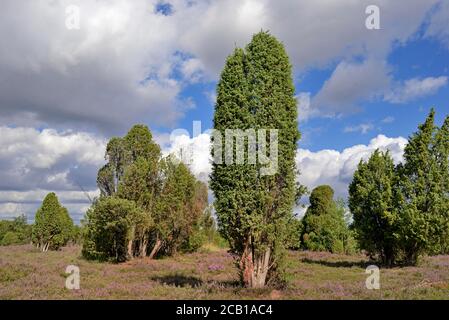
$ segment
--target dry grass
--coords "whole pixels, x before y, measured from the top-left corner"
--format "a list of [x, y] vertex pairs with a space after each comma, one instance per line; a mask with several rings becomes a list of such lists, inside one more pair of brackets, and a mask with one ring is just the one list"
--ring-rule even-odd
[[[289, 257], [291, 284], [289, 288], [281, 291], [268, 289], [252, 290], [239, 287], [237, 283], [237, 274], [231, 257], [224, 249], [208, 248], [197, 253], [156, 260], [141, 259], [122, 264], [101, 263], [86, 261], [80, 257], [80, 247], [69, 247], [57, 252], [42, 253], [30, 246], [0, 247], [0, 299], [447, 299], [449, 295], [449, 256], [428, 257], [417, 267], [381, 269], [381, 290], [367, 290], [365, 286], [367, 259], [362, 256], [345, 256], [326, 253], [298, 252], [290, 252]], [[81, 275], [81, 290], [69, 290], [65, 288], [65, 267], [71, 264], [79, 266]]]

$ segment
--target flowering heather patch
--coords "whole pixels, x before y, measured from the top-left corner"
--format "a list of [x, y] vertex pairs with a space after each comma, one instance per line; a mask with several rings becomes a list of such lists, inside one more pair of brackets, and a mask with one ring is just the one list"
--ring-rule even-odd
[[221, 265], [215, 264], [210, 265], [208, 266], [208, 270], [213, 271], [220, 271], [224, 269], [225, 268]]
[[[30, 245], [18, 246], [0, 247], [0, 299], [425, 299], [448, 299], [449, 281], [449, 256], [427, 257], [416, 267], [380, 269], [381, 290], [367, 290], [365, 284], [367, 275], [364, 268], [371, 263], [362, 255], [347, 256], [320, 252], [290, 252], [288, 258], [290, 262], [291, 284], [286, 290], [274, 291], [269, 288], [258, 290], [241, 288], [238, 284], [238, 275], [234, 266], [234, 260], [224, 249], [211, 252], [200, 252], [156, 260], [145, 259], [136, 259], [126, 263], [117, 264], [86, 261], [80, 257], [80, 247], [66, 247], [59, 251], [42, 253]], [[80, 269], [80, 290], [69, 290], [65, 288], [65, 269], [67, 265], [77, 265]]]

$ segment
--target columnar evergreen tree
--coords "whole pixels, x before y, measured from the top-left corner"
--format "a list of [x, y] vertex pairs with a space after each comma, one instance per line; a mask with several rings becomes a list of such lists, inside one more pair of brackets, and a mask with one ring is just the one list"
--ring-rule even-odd
[[302, 221], [301, 244], [304, 249], [315, 251], [327, 251], [335, 253], [352, 253], [354, 245], [352, 236], [345, 221], [344, 216], [345, 211], [343, 206], [337, 203], [333, 200], [334, 193], [333, 189], [327, 185], [321, 185], [312, 190], [310, 197], [310, 204]]
[[433, 151], [437, 165], [439, 197], [440, 215], [440, 238], [435, 247], [435, 253], [445, 254], [449, 253], [449, 116], [447, 116], [442, 126], [436, 131]]
[[420, 253], [438, 253], [441, 249], [442, 240], [447, 230], [447, 211], [447, 198], [444, 191], [445, 185], [444, 178], [447, 174], [445, 167], [444, 153], [445, 145], [444, 135], [445, 127], [438, 129], [434, 123], [435, 112], [433, 108], [426, 120], [410, 138], [404, 152], [404, 164], [399, 167], [399, 186], [401, 193], [400, 207], [401, 219], [401, 242], [407, 263], [415, 264]]
[[[295, 164], [294, 160], [297, 142], [300, 136], [297, 121], [297, 109], [290, 63], [284, 47], [277, 39], [266, 32], [257, 33], [245, 49], [235, 49], [234, 53], [228, 57], [217, 88], [217, 99], [214, 118], [214, 129], [221, 133], [221, 142], [224, 146], [225, 129], [255, 129], [278, 129], [278, 169], [274, 175], [261, 175], [261, 160], [255, 166], [246, 156], [243, 162], [238, 164], [214, 163], [211, 178], [211, 187], [216, 197], [215, 206], [222, 234], [229, 242], [232, 251], [240, 257], [238, 263], [243, 283], [249, 287], [263, 287], [267, 281], [281, 279], [283, 272], [282, 260], [284, 248], [286, 244], [287, 224], [291, 217], [296, 194], [295, 183]], [[218, 146], [220, 137], [214, 136], [214, 148]], [[267, 150], [271, 146], [267, 137]], [[217, 156], [217, 149], [212, 152]], [[248, 147], [247, 140], [244, 145]]]
[[395, 206], [395, 167], [389, 152], [383, 152], [376, 150], [367, 161], [361, 160], [356, 171], [355, 171], [353, 180], [349, 187], [349, 207], [353, 215], [354, 220], [353, 225], [360, 248], [366, 251], [371, 258], [379, 257], [383, 264], [392, 265], [395, 261], [398, 254], [397, 240], [398, 224], [399, 220], [398, 211]]
[[45, 198], [41, 206], [36, 213], [35, 222], [32, 228], [32, 240], [35, 245], [43, 251], [56, 250], [65, 245], [69, 240], [72, 234], [73, 226], [73, 222], [69, 215], [67, 210], [65, 207], [61, 206], [55, 193], [49, 193]]

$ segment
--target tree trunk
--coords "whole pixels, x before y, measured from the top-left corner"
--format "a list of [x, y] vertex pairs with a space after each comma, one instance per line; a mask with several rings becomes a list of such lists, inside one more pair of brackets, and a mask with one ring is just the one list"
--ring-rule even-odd
[[268, 249], [255, 257], [254, 262], [254, 267], [252, 277], [252, 288], [261, 288], [265, 286], [266, 278], [268, 273], [271, 251], [269, 247]]
[[252, 285], [252, 276], [254, 269], [253, 261], [252, 257], [252, 253], [249, 246], [249, 243], [247, 243], [244, 250], [241, 258], [239, 264], [239, 266], [241, 274], [241, 280], [245, 286], [246, 287], [251, 287]]
[[130, 259], [130, 261], [133, 257], [133, 241], [132, 239], [128, 241], [127, 250], [128, 259]]
[[157, 237], [156, 242], [149, 256], [150, 259], [153, 259], [156, 255], [161, 247], [162, 243], [160, 239], [158, 238], [160, 237]]
[[251, 250], [250, 241], [245, 246], [245, 248], [241, 258], [240, 263], [241, 276], [243, 284], [247, 287], [252, 288], [264, 288], [268, 272], [271, 253], [271, 249], [269, 248], [259, 254], [253, 254], [253, 251]]
[[385, 247], [383, 251], [384, 251], [383, 256], [383, 263], [388, 267], [392, 267], [394, 263], [394, 258], [393, 249], [389, 247]]
[[142, 238], [141, 243], [140, 241], [139, 255], [141, 258], [145, 257], [147, 249], [148, 239], [146, 235], [145, 234]]

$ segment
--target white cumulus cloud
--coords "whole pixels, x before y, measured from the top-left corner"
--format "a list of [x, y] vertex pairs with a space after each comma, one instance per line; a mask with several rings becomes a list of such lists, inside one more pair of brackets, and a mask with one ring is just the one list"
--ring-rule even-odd
[[402, 84], [399, 85], [390, 92], [385, 95], [384, 99], [389, 102], [394, 103], [405, 103], [415, 99], [427, 96], [435, 93], [441, 88], [447, 85], [448, 81], [448, 77], [444, 76], [438, 77], [429, 77], [422, 79], [418, 78], [414, 78], [407, 80]]
[[366, 145], [357, 145], [347, 148], [342, 151], [332, 150], [322, 150], [315, 152], [305, 149], [298, 149], [296, 157], [296, 163], [301, 172], [299, 179], [301, 183], [307, 186], [310, 190], [319, 185], [326, 184], [330, 185], [336, 191], [336, 196], [346, 198], [348, 186], [360, 160], [368, 158], [374, 150], [379, 149], [383, 151], [389, 150], [393, 160], [397, 163], [403, 161], [403, 152], [407, 141], [404, 137], [390, 138], [383, 135], [379, 135], [374, 138]]

